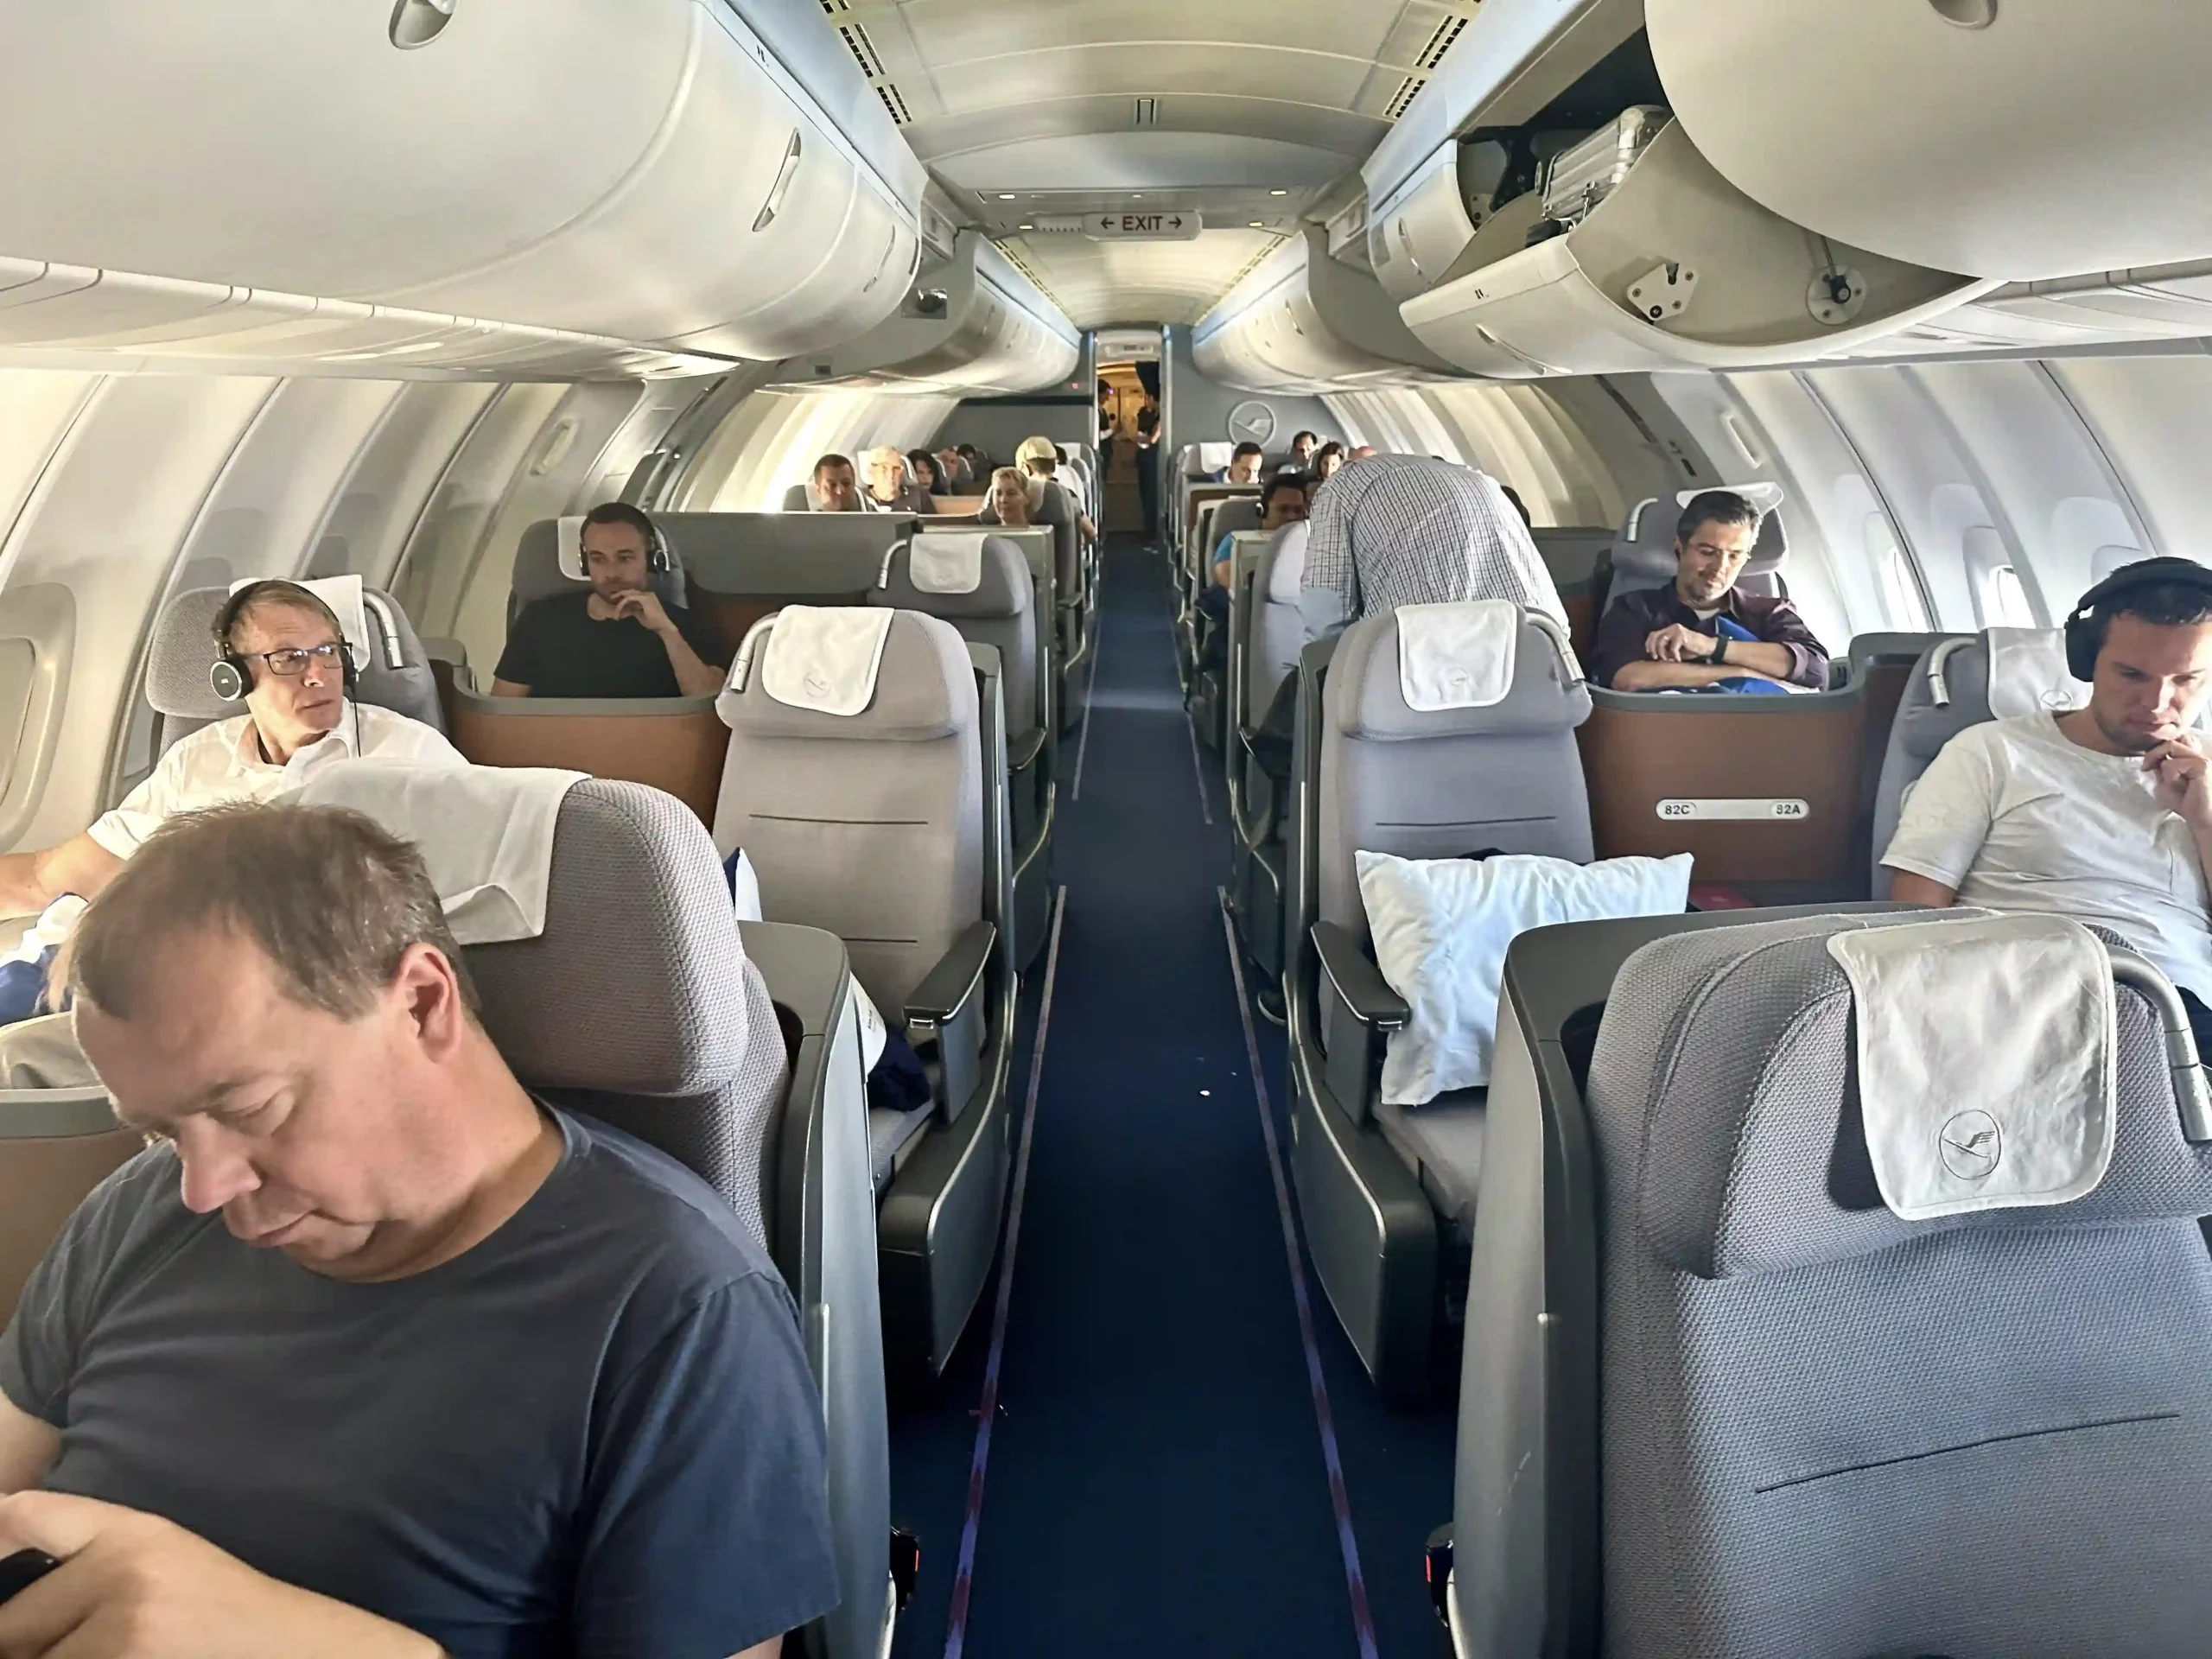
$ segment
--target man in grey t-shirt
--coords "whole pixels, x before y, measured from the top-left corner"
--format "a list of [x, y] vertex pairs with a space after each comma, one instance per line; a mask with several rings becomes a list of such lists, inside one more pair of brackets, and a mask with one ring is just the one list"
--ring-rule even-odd
[[33, 1278], [0, 1344], [0, 1556], [29, 1546], [61, 1558], [61, 1567], [0, 1607], [0, 1652], [110, 1651], [99, 1633], [129, 1628], [129, 1652], [341, 1656], [653, 1656], [655, 1659], [768, 1659], [784, 1635], [836, 1605], [822, 1424], [789, 1295], [761, 1248], [705, 1184], [642, 1143], [531, 1100], [490, 1042], [419, 855], [353, 813], [257, 804], [177, 819], [157, 831], [79, 924], [72, 972], [82, 1041], [126, 1122], [158, 1140], [83, 1205]]

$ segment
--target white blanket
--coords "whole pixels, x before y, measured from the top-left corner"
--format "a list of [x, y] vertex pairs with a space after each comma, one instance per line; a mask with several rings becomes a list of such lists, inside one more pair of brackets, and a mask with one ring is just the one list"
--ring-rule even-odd
[[373, 640], [367, 620], [363, 578], [357, 574], [322, 578], [283, 578], [248, 577], [232, 582], [229, 591], [233, 594], [260, 582], [272, 579], [287, 581], [314, 594], [328, 607], [339, 620], [347, 649], [357, 670], [368, 668], [373, 661]]
[[2086, 705], [2090, 687], [2073, 677], [2067, 664], [2063, 633], [2057, 630], [1992, 627], [1985, 632], [1989, 675], [1989, 702], [1993, 717], [2001, 721], [2049, 711], [2069, 711]]
[[1688, 853], [1660, 859], [1629, 856], [1585, 865], [1532, 855], [1496, 855], [1485, 860], [1413, 860], [1358, 850], [1355, 864], [1378, 969], [1410, 1009], [1407, 1027], [1390, 1035], [1381, 1083], [1384, 1103], [1417, 1107], [1446, 1092], [1490, 1084], [1503, 963], [1513, 938], [1531, 928], [1569, 922], [1682, 912], [1694, 867]]
[[2093, 1192], [2108, 1168], [2113, 1145], [2115, 1027], [2113, 978], [2106, 949], [2082, 925], [2059, 916], [1983, 912], [1835, 934], [1825, 947], [1851, 981], [1854, 1006], [1858, 1079], [1865, 1133], [1878, 1189], [1891, 1211], [1910, 1221], [1997, 1208], [2063, 1204]]
[[786, 705], [842, 717], [861, 715], [872, 702], [889, 631], [897, 612], [884, 608], [787, 607], [776, 615], [760, 668], [761, 683], [768, 696]]
[[922, 532], [912, 537], [909, 556], [909, 574], [913, 588], [921, 594], [963, 594], [975, 593], [982, 583], [985, 537], [982, 533]]
[[1397, 611], [1401, 688], [1407, 707], [1420, 713], [1486, 707], [1500, 702], [1511, 689], [1522, 611], [1509, 600], [1491, 599], [1452, 603], [1401, 606]]
[[466, 946], [532, 938], [543, 932], [554, 836], [562, 802], [569, 790], [588, 777], [583, 772], [535, 768], [425, 766], [401, 761], [365, 758], [314, 767], [293, 798], [302, 804], [353, 809], [418, 846], [457, 941]]

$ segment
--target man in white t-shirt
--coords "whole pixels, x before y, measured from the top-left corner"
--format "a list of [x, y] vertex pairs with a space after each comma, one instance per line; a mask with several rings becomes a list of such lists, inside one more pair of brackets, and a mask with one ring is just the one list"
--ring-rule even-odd
[[2159, 967], [2183, 994], [2203, 1050], [2212, 1050], [2212, 923], [2208, 922], [2208, 868], [2212, 868], [2212, 803], [2205, 741], [2192, 728], [2212, 689], [2212, 570], [2188, 560], [2162, 557], [2126, 566], [2086, 594], [2068, 624], [2069, 659], [2078, 677], [2094, 664], [2088, 705], [2069, 714], [2042, 713], [1977, 725], [1953, 738], [1906, 796], [1897, 833], [1884, 855], [1893, 899], [1940, 908], [1959, 903], [2000, 911], [2056, 912], [2114, 931]]
[[[457, 766], [467, 764], [443, 735], [423, 721], [348, 698], [343, 630], [335, 614], [313, 592], [289, 582], [270, 581], [239, 591], [218, 620], [228, 627], [209, 645], [210, 664], [229, 659], [244, 676], [245, 714], [211, 724], [176, 742], [124, 800], [76, 836], [41, 852], [0, 855], [0, 916], [35, 915], [64, 893], [95, 898], [160, 823], [179, 814], [237, 801], [266, 799], [297, 788], [310, 768], [358, 755]], [[74, 1087], [94, 1080], [75, 1045], [67, 1014], [0, 1027], [0, 1087]]]

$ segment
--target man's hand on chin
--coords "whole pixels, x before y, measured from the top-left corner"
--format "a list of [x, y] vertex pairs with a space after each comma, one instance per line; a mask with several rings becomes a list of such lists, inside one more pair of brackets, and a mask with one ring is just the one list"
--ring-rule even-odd
[[0, 1558], [30, 1547], [58, 1558], [63, 1565], [0, 1607], [0, 1659], [35, 1659], [65, 1652], [67, 1659], [437, 1659], [441, 1650], [425, 1637], [359, 1610], [271, 1579], [175, 1524], [149, 1514], [81, 1497], [33, 1491], [0, 1499]]

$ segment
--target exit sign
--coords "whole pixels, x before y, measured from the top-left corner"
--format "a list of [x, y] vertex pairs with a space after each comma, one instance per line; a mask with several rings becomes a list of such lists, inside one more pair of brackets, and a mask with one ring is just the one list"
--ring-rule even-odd
[[1150, 213], [1120, 212], [1089, 214], [1082, 222], [1085, 234], [1095, 239], [1179, 240], [1194, 239], [1204, 226], [1198, 212], [1167, 210]]

